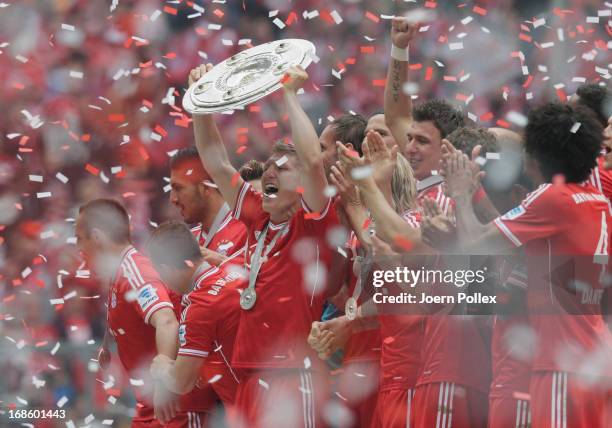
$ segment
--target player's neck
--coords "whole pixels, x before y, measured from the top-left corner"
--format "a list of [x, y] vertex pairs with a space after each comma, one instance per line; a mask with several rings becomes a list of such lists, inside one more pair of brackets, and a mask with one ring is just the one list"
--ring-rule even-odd
[[277, 213], [271, 213], [270, 216], [270, 221], [274, 224], [280, 224], [285, 222], [289, 220], [291, 216], [288, 212], [281, 212]]
[[217, 198], [212, 196], [208, 202], [206, 211], [204, 217], [201, 221], [203, 230], [207, 233], [211, 228], [217, 214], [223, 205], [224, 201], [221, 197]]

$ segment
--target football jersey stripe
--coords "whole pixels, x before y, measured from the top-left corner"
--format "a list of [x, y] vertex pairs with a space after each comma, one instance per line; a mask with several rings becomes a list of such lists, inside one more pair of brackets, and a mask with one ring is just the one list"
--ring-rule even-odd
[[236, 219], [240, 219], [240, 216], [243, 202], [247, 191], [250, 186], [251, 185], [247, 182], [243, 182], [243, 184], [238, 196], [234, 210], [234, 216]]
[[514, 245], [518, 247], [522, 246], [521, 242], [510, 230], [503, 222], [501, 219], [502, 218], [498, 218], [494, 220], [494, 223], [499, 229]]
[[549, 182], [548, 184], [544, 184], [540, 186], [540, 187], [529, 194], [527, 196], [523, 202], [522, 205], [525, 207], [529, 206], [536, 199], [548, 189], [551, 185]]
[[132, 257], [132, 254], [137, 253], [135, 249], [134, 251], [131, 255], [130, 253], [127, 254], [125, 259], [133, 268], [133, 270], [138, 279], [144, 286], [145, 282], [145, 281], [142, 275], [138, 266]]
[[197, 350], [186, 348], [179, 348], [178, 353], [178, 355], [183, 355], [201, 357], [206, 357], [210, 354], [208, 352]]
[[146, 325], [147, 324], [149, 323], [149, 320], [152, 315], [159, 310], [165, 307], [169, 307], [173, 310], [174, 308], [172, 304], [173, 303], [162, 301], [152, 306], [146, 313], [144, 321]]

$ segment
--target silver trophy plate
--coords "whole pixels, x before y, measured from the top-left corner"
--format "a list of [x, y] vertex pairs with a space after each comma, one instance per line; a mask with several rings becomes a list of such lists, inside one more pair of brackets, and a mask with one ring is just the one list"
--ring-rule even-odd
[[313, 43], [302, 39], [285, 39], [267, 43], [242, 51], [218, 64], [189, 88], [183, 98], [183, 108], [191, 114], [206, 114], [237, 109], [256, 101], [277, 90], [282, 86], [280, 82], [283, 75], [291, 66], [300, 65], [304, 68], [308, 67], [315, 57], [315, 47]]

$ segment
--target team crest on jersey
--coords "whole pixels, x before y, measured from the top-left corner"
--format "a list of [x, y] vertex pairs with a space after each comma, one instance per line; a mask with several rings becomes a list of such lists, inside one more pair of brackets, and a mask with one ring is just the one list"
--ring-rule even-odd
[[504, 215], [502, 217], [503, 220], [511, 220], [515, 219], [519, 217], [523, 214], [525, 213], [525, 208], [521, 205], [518, 206], [509, 211]]
[[113, 290], [111, 297], [111, 308], [116, 308], [117, 304], [117, 299], [116, 294]]
[[142, 310], [144, 311], [154, 303], [159, 300], [159, 298], [155, 289], [151, 284], [147, 284], [141, 288], [138, 292], [137, 300]]
[[227, 256], [228, 251], [233, 247], [234, 243], [231, 241], [226, 240], [222, 240], [218, 245], [216, 251], [222, 255]]
[[186, 326], [185, 324], [181, 324], [178, 331], [178, 334], [180, 346], [185, 346], [186, 344]]

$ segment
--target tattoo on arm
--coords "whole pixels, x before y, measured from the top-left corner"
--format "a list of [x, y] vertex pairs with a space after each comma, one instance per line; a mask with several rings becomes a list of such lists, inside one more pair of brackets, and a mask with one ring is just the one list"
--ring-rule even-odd
[[391, 84], [393, 101], [397, 103], [399, 101], [401, 86], [400, 66], [400, 62], [394, 59], [392, 61], [392, 82]]

